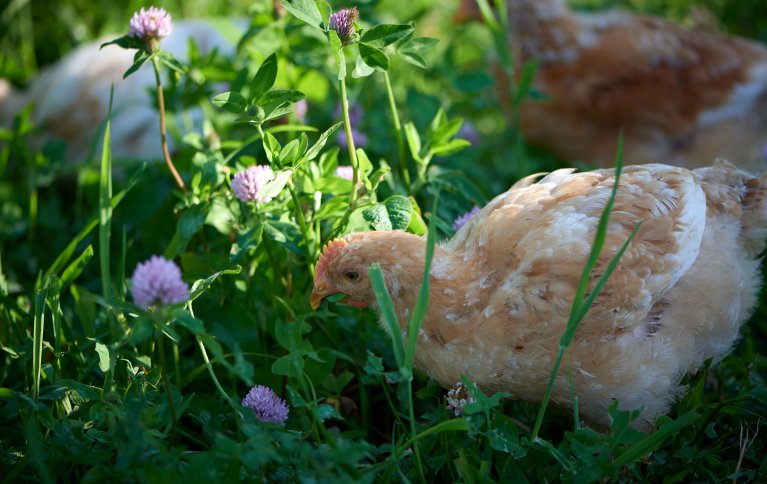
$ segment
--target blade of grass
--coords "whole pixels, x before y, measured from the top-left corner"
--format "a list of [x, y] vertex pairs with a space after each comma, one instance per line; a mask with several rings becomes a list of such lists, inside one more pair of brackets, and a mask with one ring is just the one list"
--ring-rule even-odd
[[33, 353], [32, 366], [33, 388], [32, 396], [34, 400], [38, 400], [39, 394], [42, 360], [43, 340], [45, 309], [45, 302], [48, 289], [47, 286], [35, 292], [34, 314], [33, 333]]
[[456, 418], [450, 420], [444, 421], [429, 428], [411, 438], [404, 443], [402, 447], [407, 448], [417, 441], [429, 435], [449, 431], [468, 431], [471, 427], [470, 423], [466, 420], [462, 418]]
[[374, 264], [369, 267], [369, 273], [373, 289], [384, 319], [387, 325], [392, 341], [395, 358], [397, 364], [400, 368], [404, 368], [405, 358], [405, 352], [402, 337], [402, 332], [399, 326], [390, 295], [386, 287], [385, 281], [379, 264]]
[[432, 209], [432, 217], [430, 218], [426, 243], [424, 267], [422, 282], [418, 297], [408, 327], [408, 345], [405, 356], [405, 366], [408, 370], [412, 370], [413, 363], [418, 334], [425, 318], [428, 307], [429, 293], [429, 277], [436, 241], [436, 213], [439, 193], [435, 197]]
[[110, 133], [114, 86], [112, 85], [110, 91], [110, 95], [108, 111], [104, 134], [102, 151], [99, 190], [99, 255], [101, 275], [102, 293], [105, 298], [109, 298], [110, 288], [110, 249], [112, 210], [112, 166]]
[[590, 255], [584, 267], [572, 305], [567, 325], [560, 340], [559, 351], [552, 370], [544, 397], [540, 405], [535, 424], [531, 436], [531, 441], [536, 441], [543, 419], [564, 354], [571, 344], [578, 326], [581, 321], [585, 316], [594, 300], [601, 290], [623, 254], [635, 236], [641, 224], [638, 224], [624, 244], [611, 260], [589, 296], [585, 298], [590, 276], [597, 262], [605, 242], [609, 217], [616, 196], [622, 169], [623, 143], [623, 135], [621, 131], [618, 141], [614, 182], [610, 197], [600, 217]]
[[694, 422], [694, 421], [700, 417], [697, 413], [687, 413], [661, 427], [657, 432], [649, 435], [614, 460], [612, 465], [616, 473], [625, 464], [636, 461], [665, 443], [673, 435]]
[[61, 321], [62, 318], [60, 304], [60, 285], [59, 280], [54, 274], [51, 278], [48, 284], [48, 289], [46, 298], [49, 309], [50, 309], [54, 340], [55, 355], [54, 362], [55, 376], [60, 377], [61, 368], [60, 367], [59, 356], [61, 353], [62, 341], [63, 339]]

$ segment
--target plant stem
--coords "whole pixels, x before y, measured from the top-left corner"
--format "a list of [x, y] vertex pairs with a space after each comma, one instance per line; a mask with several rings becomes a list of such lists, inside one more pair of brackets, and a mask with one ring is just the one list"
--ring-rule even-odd
[[388, 71], [384, 71], [384, 79], [386, 87], [388, 101], [395, 133], [395, 139], [397, 144], [398, 154], [398, 159], [403, 180], [406, 187], [410, 187], [410, 177], [408, 169], [401, 123], [399, 117], [395, 101], [392, 87]]
[[355, 204], [358, 190], [357, 186], [359, 182], [359, 168], [353, 136], [349, 113], [348, 99], [345, 79], [341, 78], [339, 82], [341, 98], [341, 105], [344, 123], [345, 132], [347, 140], [347, 146], [353, 171], [352, 188], [352, 192], [350, 198], [350, 210]]
[[199, 336], [196, 336], [196, 339], [205, 363], [207, 369], [215, 386], [220, 393], [224, 398], [232, 407], [238, 415], [242, 416], [240, 413], [240, 408], [236, 405], [225, 391], [217, 378], [213, 369], [212, 364], [209, 358], [204, 345]]
[[[411, 432], [411, 437], [415, 437], [417, 435], [415, 418], [413, 404], [412, 377], [407, 380], [408, 402], [409, 416]], [[413, 445], [416, 467], [420, 478], [423, 483], [427, 483], [424, 473], [420, 455], [419, 445], [416, 440]]]
[[166, 126], [165, 119], [165, 109], [164, 96], [160, 76], [159, 67], [156, 56], [152, 56], [152, 62], [154, 69], [157, 92], [160, 128], [161, 142], [164, 159], [177, 185], [184, 191], [186, 191], [185, 185], [174, 165], [171, 159], [167, 144]]
[[290, 179], [287, 184], [293, 203], [295, 207], [296, 217], [298, 219], [300, 230], [301, 230], [307, 252], [306, 263], [307, 261], [307, 267], [312, 278], [314, 277], [314, 268], [312, 261], [316, 259], [317, 255], [314, 251], [314, 244], [311, 243], [306, 223], [303, 212], [301, 208], [299, 199], [295, 192], [292, 181]]
[[165, 354], [164, 343], [161, 336], [161, 332], [156, 331], [156, 341], [160, 362], [162, 376], [172, 420], [172, 433], [177, 434], [177, 415], [171, 391], [169, 378], [167, 374], [167, 367]]

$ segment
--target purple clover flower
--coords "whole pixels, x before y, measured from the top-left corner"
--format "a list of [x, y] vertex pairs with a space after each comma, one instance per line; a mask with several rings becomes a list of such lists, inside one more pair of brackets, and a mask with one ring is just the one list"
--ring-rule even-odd
[[336, 31], [337, 35], [344, 45], [351, 43], [353, 37], [356, 32], [355, 30], [354, 23], [359, 19], [359, 13], [356, 7], [352, 7], [351, 9], [343, 9], [331, 15], [328, 22], [329, 29]]
[[289, 409], [285, 401], [281, 399], [268, 387], [261, 385], [257, 385], [253, 387], [242, 401], [242, 405], [249, 407], [253, 410], [257, 419], [263, 422], [270, 422], [282, 424], [287, 420]]
[[133, 298], [136, 304], [146, 309], [155, 304], [167, 305], [185, 301], [189, 296], [188, 285], [183, 282], [180, 269], [175, 263], [160, 256], [153, 256], [146, 261], [137, 265], [131, 278]]
[[168, 37], [171, 33], [173, 28], [171, 15], [162, 8], [152, 7], [147, 9], [143, 8], [134, 14], [130, 21], [129, 36], [139, 38], [147, 41], [151, 39], [162, 39]]
[[266, 165], [249, 166], [250, 167], [243, 171], [236, 173], [233, 178], [231, 184], [234, 192], [237, 197], [244, 202], [253, 201], [260, 203], [265, 203], [271, 201], [273, 197], [264, 197], [259, 195], [259, 193], [267, 183], [276, 177], [270, 166]]
[[[346, 179], [353, 182], [353, 167], [349, 166], [338, 166], [334, 173], [335, 176]], [[361, 187], [361, 179], [358, 179], [357, 187]]]
[[453, 224], [453, 229], [458, 230], [462, 227], [481, 210], [476, 204], [471, 210], [463, 214], [456, 218]]

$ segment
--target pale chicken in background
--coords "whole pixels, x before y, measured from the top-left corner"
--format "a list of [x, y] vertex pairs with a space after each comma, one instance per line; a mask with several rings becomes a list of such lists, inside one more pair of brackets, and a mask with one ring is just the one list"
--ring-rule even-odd
[[[579, 327], [556, 380], [552, 401], [561, 408], [571, 406], [570, 374], [582, 417], [596, 426], [609, 426], [608, 407], [617, 398], [621, 409], [642, 409], [635, 426], [646, 430], [657, 416], [664, 414], [681, 391], [682, 377], [699, 369], [707, 359], [720, 360], [732, 349], [740, 328], [755, 307], [760, 286], [759, 258], [767, 236], [767, 176], [753, 177], [724, 161], [695, 171], [659, 164], [627, 167], [621, 178], [602, 254], [593, 273], [590, 288], [641, 220], [640, 229]], [[509, 191], [496, 197], [444, 244], [436, 247], [431, 271], [428, 312], [418, 338], [414, 365], [444, 387], [451, 387], [465, 375], [487, 393], [510, 392], [513, 398], [541, 402], [568, 318], [578, 282], [594, 239], [598, 221], [615, 182], [612, 168], [578, 174], [568, 169], [550, 173], [535, 184], [533, 175], [518, 182]], [[341, 302], [359, 307], [378, 306], [367, 273], [371, 264], [380, 263], [403, 333], [416, 301], [424, 265], [425, 239], [403, 232], [383, 231], [351, 234], [328, 243], [317, 263], [311, 305], [318, 308], [322, 299], [336, 292], [348, 295]]]
[[[8, 82], [0, 79], [0, 126], [9, 127], [15, 115], [30, 102], [35, 102], [32, 120], [39, 131], [33, 140], [37, 148], [48, 140], [64, 140], [67, 144], [66, 160], [83, 161], [90, 151], [95, 139], [98, 156], [101, 140], [97, 138], [100, 128], [107, 117], [111, 84], [115, 85], [111, 141], [113, 158], [162, 159], [158, 115], [156, 106], [154, 73], [150, 62], [145, 63], [140, 70], [123, 80], [123, 75], [132, 64], [136, 50], [110, 45], [100, 49], [100, 45], [120, 36], [115, 35], [86, 43], [43, 71], [24, 92], [13, 90]], [[233, 55], [237, 40], [248, 24], [244, 21], [225, 21], [181, 20], [174, 23], [173, 33], [162, 42], [162, 47], [181, 60], [186, 62], [190, 38], [203, 54], [215, 49], [227, 56]], [[177, 122], [199, 125], [203, 114], [197, 109], [185, 111]], [[168, 143], [174, 143], [171, 136]]]
[[[530, 143], [544, 147], [570, 162], [579, 161], [605, 166], [613, 165], [618, 129], [625, 128], [625, 159], [633, 163], [665, 163], [688, 167], [709, 165], [716, 157], [723, 157], [739, 166], [761, 171], [767, 166], [764, 151], [767, 141], [767, 46], [758, 42], [701, 30], [692, 30], [652, 17], [616, 11], [589, 13], [574, 13], [563, 0], [507, 0], [511, 48], [518, 67], [535, 58], [540, 62], [533, 86], [549, 99], [538, 101], [527, 99], [520, 110], [523, 132]], [[473, 0], [463, 0], [456, 19], [481, 18]], [[506, 85], [500, 74], [499, 84]]]

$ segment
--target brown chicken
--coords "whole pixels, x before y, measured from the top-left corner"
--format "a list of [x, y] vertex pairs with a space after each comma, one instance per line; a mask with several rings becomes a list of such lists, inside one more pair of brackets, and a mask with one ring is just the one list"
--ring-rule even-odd
[[[692, 167], [708, 165], [714, 157], [723, 157], [742, 167], [762, 170], [766, 166], [764, 150], [767, 143], [767, 46], [756, 42], [706, 31], [690, 30], [652, 17], [615, 11], [590, 14], [575, 13], [567, 8], [564, 0], [507, 0], [511, 48], [518, 67], [534, 58], [540, 62], [533, 86], [549, 100], [526, 100], [520, 110], [522, 128], [529, 142], [554, 152], [565, 159], [609, 166], [613, 164], [617, 130], [624, 127], [626, 158], [634, 163], [654, 163], [660, 160], [672, 165]], [[479, 12], [473, 0], [463, 0], [458, 19], [479, 18]]]
[[[591, 286], [640, 220], [642, 226], [577, 330], [574, 342], [567, 352], [551, 400], [562, 408], [570, 405], [571, 392], [567, 372], [571, 373], [582, 416], [594, 425], [605, 426], [609, 424], [607, 408], [615, 398], [623, 409], [643, 409], [635, 425], [646, 430], [655, 417], [665, 413], [682, 390], [681, 377], [698, 369], [708, 357], [718, 361], [731, 350], [741, 325], [754, 309], [760, 284], [759, 259], [767, 234], [767, 176], [754, 177], [725, 162], [691, 171], [660, 164], [627, 167], [621, 178], [602, 255], [592, 275]], [[430, 305], [418, 339], [414, 365], [444, 387], [452, 387], [464, 374], [488, 394], [504, 390], [517, 399], [540, 401], [553, 366], [580, 276], [588, 256], [598, 221], [614, 182], [614, 169], [578, 173], [563, 168], [534, 183], [535, 175], [522, 179], [507, 192], [495, 198], [446, 243], [436, 247], [430, 277]], [[311, 302], [315, 309], [325, 297], [338, 292], [347, 295], [342, 302], [360, 307], [377, 306], [367, 272], [371, 263], [380, 263], [403, 331], [415, 304], [424, 265], [425, 239], [403, 231], [353, 233], [328, 244], [317, 263]]]

